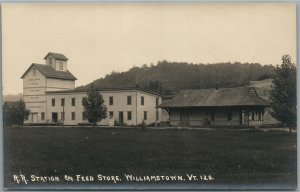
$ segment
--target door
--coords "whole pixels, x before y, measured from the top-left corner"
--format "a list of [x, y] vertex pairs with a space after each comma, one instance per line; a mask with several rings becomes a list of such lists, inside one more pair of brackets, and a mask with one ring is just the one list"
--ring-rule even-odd
[[57, 113], [52, 113], [52, 122], [57, 123], [58, 119], [58, 117]]
[[242, 125], [243, 123], [243, 112], [241, 110], [239, 113], [239, 124]]
[[122, 126], [123, 122], [123, 112], [119, 112], [119, 122]]
[[37, 123], [38, 121], [38, 113], [32, 113], [32, 123]]
[[249, 112], [247, 111], [245, 112], [244, 121], [244, 125], [249, 125]]
[[210, 125], [215, 125], [215, 111], [211, 111], [211, 114]]
[[180, 113], [180, 123], [183, 125], [189, 125], [189, 115], [188, 110], [181, 110]]

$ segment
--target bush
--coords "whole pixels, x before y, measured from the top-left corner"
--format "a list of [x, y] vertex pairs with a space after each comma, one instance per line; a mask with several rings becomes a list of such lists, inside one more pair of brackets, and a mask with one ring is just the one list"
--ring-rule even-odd
[[[147, 126], [151, 127], [155, 127], [155, 125], [156, 123], [152, 123]], [[160, 123], [157, 123], [157, 128], [158, 127], [160, 126]]]
[[114, 126], [121, 126], [121, 124], [115, 120], [114, 122]]
[[126, 126], [126, 123], [122, 123], [118, 122], [115, 120], [114, 122], [114, 126]]
[[79, 126], [90, 126], [92, 124], [88, 123], [78, 123]]
[[146, 122], [144, 120], [141, 125], [141, 127], [143, 130], [147, 128]]

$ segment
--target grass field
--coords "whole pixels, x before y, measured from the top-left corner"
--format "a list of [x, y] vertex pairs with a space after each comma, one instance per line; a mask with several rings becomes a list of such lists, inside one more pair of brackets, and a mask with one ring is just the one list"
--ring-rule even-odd
[[[289, 188], [295, 188], [297, 171], [296, 138], [296, 133], [278, 132], [268, 132], [244, 130], [162, 130], [148, 129], [144, 130], [131, 128], [113, 128], [109, 129], [101, 128], [46, 128], [4, 128], [4, 154], [5, 186], [12, 188], [17, 185], [13, 178], [13, 174], [19, 175], [23, 174], [27, 176], [33, 175], [46, 176], [58, 176], [63, 178], [65, 174], [73, 176], [77, 174], [95, 176], [99, 174], [111, 176], [128, 174], [137, 175], [184, 175], [188, 174], [201, 175], [210, 175], [215, 179], [209, 182], [210, 186], [216, 184], [265, 185], [274, 185], [283, 184]], [[193, 181], [182, 181], [184, 183], [205, 184], [205, 182]], [[52, 182], [46, 185], [54, 185]], [[121, 183], [126, 181], [122, 179]]]

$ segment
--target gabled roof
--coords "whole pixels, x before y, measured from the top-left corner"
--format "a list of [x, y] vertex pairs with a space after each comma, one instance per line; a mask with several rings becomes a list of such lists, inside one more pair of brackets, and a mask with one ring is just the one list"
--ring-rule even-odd
[[36, 67], [37, 70], [42, 73], [45, 77], [50, 78], [62, 79], [71, 80], [77, 80], [77, 79], [72, 73], [67, 70], [68, 71], [58, 71], [56, 70], [52, 67], [48, 65], [42, 64], [37, 64], [33, 63], [26, 71], [21, 77], [22, 78], [29, 72], [32, 67]]
[[18, 103], [20, 102], [14, 101], [6, 101], [3, 105], [4, 108], [9, 109], [14, 109], [18, 107]]
[[259, 97], [256, 92], [254, 88], [250, 87], [239, 87], [235, 88], [226, 88], [215, 90], [217, 89], [203, 89], [183, 90], [177, 93], [172, 99], [164, 100], [162, 104], [158, 107], [164, 108], [175, 107], [209, 107], [232, 106], [268, 106], [269, 104], [267, 101]]
[[43, 58], [46, 59], [49, 55], [55, 58], [56, 59], [60, 60], [67, 61], [68, 59], [65, 55], [57, 53], [50, 52]]

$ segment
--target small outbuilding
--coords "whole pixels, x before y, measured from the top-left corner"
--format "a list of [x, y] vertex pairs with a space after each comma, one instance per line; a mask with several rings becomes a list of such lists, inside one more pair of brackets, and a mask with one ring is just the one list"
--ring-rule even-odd
[[4, 126], [11, 126], [15, 124], [19, 124], [19, 122], [17, 120], [16, 115], [18, 107], [18, 102], [10, 101], [6, 101], [3, 105], [3, 122]]
[[258, 95], [254, 87], [239, 87], [235, 88], [209, 89], [201, 89], [183, 90], [179, 92], [171, 99], [163, 100], [162, 105], [158, 106], [168, 112], [169, 118], [169, 124], [172, 126], [241, 126], [258, 126], [263, 124], [263, 115], [269, 104], [266, 100], [258, 96]]

